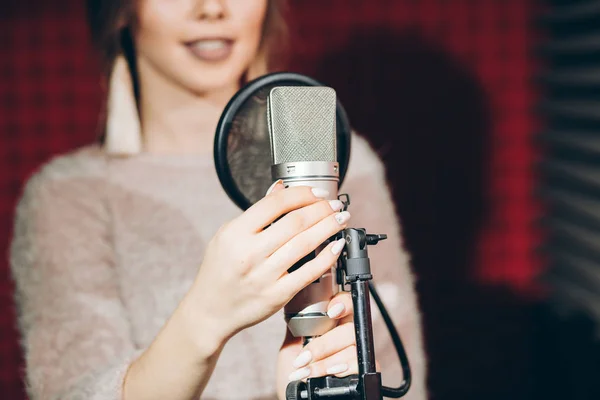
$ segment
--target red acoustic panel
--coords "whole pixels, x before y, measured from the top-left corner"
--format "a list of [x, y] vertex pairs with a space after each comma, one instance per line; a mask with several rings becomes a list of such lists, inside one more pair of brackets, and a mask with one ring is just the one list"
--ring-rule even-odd
[[[489, 109], [489, 130], [479, 132], [486, 137], [486, 158], [481, 168], [485, 169], [484, 201], [487, 209], [476, 242], [470, 244], [475, 251], [472, 277], [482, 282], [509, 285], [527, 292], [542, 266], [532, 250], [541, 240], [534, 222], [541, 210], [532, 195], [535, 179], [533, 167], [537, 154], [531, 140], [536, 128], [536, 122], [530, 111], [536, 97], [531, 78], [536, 66], [531, 50], [537, 39], [532, 22], [536, 9], [533, 1], [461, 0], [378, 1], [342, 0], [323, 2], [316, 0], [295, 0], [291, 6], [293, 67], [326, 81], [335, 87], [350, 111], [350, 118], [384, 153], [391, 148], [398, 152], [399, 136], [412, 134], [397, 120], [390, 119], [382, 130], [374, 118], [385, 119], [382, 109], [394, 110], [385, 102], [398, 102], [413, 80], [421, 80], [424, 96], [439, 96], [447, 88], [448, 104], [461, 98], [458, 85], [427, 85], [427, 81], [442, 80], [439, 75], [448, 74], [447, 80], [462, 79], [468, 74], [473, 85], [479, 85]], [[423, 111], [408, 100], [395, 108], [398, 114]], [[442, 136], [453, 130], [453, 126], [446, 126], [436, 134]], [[430, 108], [428, 118], [436, 119], [435, 108]], [[447, 65], [447, 69], [431, 66], [433, 62]], [[456, 176], [467, 179], [469, 175], [460, 170]], [[391, 86], [397, 93], [382, 96]], [[374, 77], [384, 75], [381, 84]], [[403, 73], [411, 73], [409, 77], [398, 77]], [[338, 55], [343, 60], [336, 60], [331, 54]], [[468, 128], [464, 122], [458, 128]], [[412, 187], [401, 188], [409, 192]], [[329, 63], [323, 66], [325, 57]]]

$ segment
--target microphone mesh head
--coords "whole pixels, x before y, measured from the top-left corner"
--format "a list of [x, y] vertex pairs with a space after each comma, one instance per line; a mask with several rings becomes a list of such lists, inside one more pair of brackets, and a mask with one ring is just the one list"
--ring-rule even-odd
[[310, 87], [288, 86], [272, 88], [267, 105], [268, 125], [271, 143], [272, 164], [278, 164], [291, 162], [316, 161], [337, 162], [336, 145], [336, 92], [330, 87]]

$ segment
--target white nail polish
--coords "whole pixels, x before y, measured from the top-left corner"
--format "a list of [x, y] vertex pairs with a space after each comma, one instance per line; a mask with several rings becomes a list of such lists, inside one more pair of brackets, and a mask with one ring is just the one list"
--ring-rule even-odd
[[335, 318], [342, 314], [345, 309], [345, 307], [343, 303], [337, 303], [328, 310], [327, 313], [330, 318]]
[[332, 253], [335, 255], [336, 255], [340, 254], [344, 247], [346, 243], [345, 239], [338, 239], [333, 245], [331, 249]]
[[339, 213], [335, 216], [337, 222], [341, 225], [347, 222], [350, 218], [350, 214], [348, 211], [344, 211]]
[[298, 355], [298, 357], [294, 360], [293, 365], [294, 368], [300, 368], [306, 366], [312, 360], [312, 356], [311, 352], [307, 350], [308, 351], [304, 351]]
[[321, 198], [327, 198], [329, 195], [329, 191], [326, 190], [321, 188], [315, 188], [317, 187], [313, 188], [312, 187], [312, 192], [316, 197]]
[[270, 186], [265, 195], [266, 196], [270, 194], [272, 192], [276, 185], [283, 182], [281, 179], [279, 179], [276, 181]]
[[327, 374], [332, 375], [338, 374], [344, 372], [348, 370], [348, 364], [344, 364], [346, 363], [342, 364], [335, 365], [331, 367], [326, 370]]
[[330, 200], [329, 203], [333, 211], [340, 211], [343, 207], [344, 206], [342, 202], [339, 200]]
[[288, 379], [290, 380], [288, 381], [296, 381], [301, 380], [308, 377], [310, 374], [310, 368], [306, 367], [295, 371], [289, 375]]

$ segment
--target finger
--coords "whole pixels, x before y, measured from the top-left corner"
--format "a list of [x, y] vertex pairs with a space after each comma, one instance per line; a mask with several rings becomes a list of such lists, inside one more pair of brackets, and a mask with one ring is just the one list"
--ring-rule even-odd
[[341, 319], [348, 316], [353, 315], [353, 304], [351, 294], [347, 292], [339, 292], [331, 299], [329, 304], [327, 308], [328, 309], [327, 313], [330, 318], [335, 319]]
[[351, 346], [355, 346], [356, 342], [355, 338], [354, 327], [353, 323], [347, 323], [336, 327], [319, 337], [312, 339], [310, 343], [305, 346], [292, 364], [294, 368], [300, 368], [306, 366], [310, 363], [321, 361]]
[[339, 352], [323, 360], [313, 363], [308, 366], [310, 373], [308, 377], [320, 377], [329, 375], [333, 375], [337, 377], [343, 377], [358, 373], [358, 367], [356, 350], [356, 346], [352, 346], [346, 348]]
[[322, 189], [305, 186], [299, 186], [276, 191], [274, 190], [253, 205], [234, 221], [253, 232], [258, 232], [281, 216], [296, 209], [310, 205], [328, 197], [329, 193]]
[[[340, 254], [345, 244], [345, 239], [340, 239], [327, 245], [315, 258], [293, 272], [283, 274], [276, 285], [275, 290], [279, 292], [282, 298], [291, 298], [307, 286], [319, 278], [333, 266]], [[287, 264], [292, 266], [293, 263]]]
[[343, 208], [343, 203], [339, 200], [332, 200], [328, 201], [320, 201], [305, 207], [296, 210], [289, 213], [259, 234], [259, 239], [264, 245], [265, 256], [269, 256], [278, 249], [297, 235], [313, 226], [329, 216], [339, 211]]
[[[320, 221], [316, 224], [295, 236], [269, 256], [266, 262], [267, 266], [276, 270], [280, 276], [287, 274], [287, 270], [297, 262], [315, 250], [334, 235], [346, 227], [350, 218], [350, 213], [346, 211], [339, 213], [335, 213]], [[332, 260], [332, 265], [336, 258], [329, 257], [331, 253], [326, 253], [325, 257]], [[315, 259], [321, 254], [319, 253]]]
[[317, 377], [331, 375], [342, 377], [358, 373], [358, 367], [356, 350], [356, 346], [351, 346], [331, 356], [324, 360], [310, 364], [311, 373], [308, 377]]

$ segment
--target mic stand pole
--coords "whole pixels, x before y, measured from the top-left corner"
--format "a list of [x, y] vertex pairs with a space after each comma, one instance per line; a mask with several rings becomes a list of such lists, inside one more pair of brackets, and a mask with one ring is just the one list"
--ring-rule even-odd
[[367, 249], [367, 245], [374, 245], [388, 237], [384, 235], [367, 234], [365, 229], [348, 228], [339, 233], [336, 238], [346, 238], [346, 245], [344, 251], [338, 260], [337, 277], [339, 283], [350, 285], [354, 309], [354, 321], [359, 374], [341, 378], [330, 376], [315, 378], [309, 378], [306, 383], [299, 381], [290, 382], [287, 387], [286, 394], [286, 400], [292, 400], [305, 399], [309, 400], [324, 399], [367, 400], [383, 400], [381, 374], [376, 371], [369, 289], [369, 282], [372, 278]]

